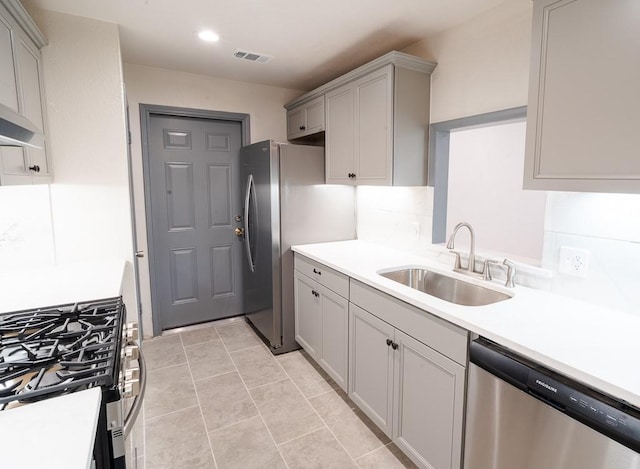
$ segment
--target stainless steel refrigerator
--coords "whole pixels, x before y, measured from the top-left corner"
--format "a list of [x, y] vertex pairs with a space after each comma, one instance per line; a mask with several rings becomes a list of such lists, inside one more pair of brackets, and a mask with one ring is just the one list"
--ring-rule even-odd
[[324, 185], [324, 147], [281, 144], [268, 140], [243, 147], [240, 152], [243, 213], [243, 228], [236, 231], [244, 241], [243, 284], [243, 301], [246, 318], [259, 333], [275, 355], [299, 348], [295, 341], [293, 261], [292, 245], [352, 239], [356, 237], [355, 222], [355, 188], [351, 186]]

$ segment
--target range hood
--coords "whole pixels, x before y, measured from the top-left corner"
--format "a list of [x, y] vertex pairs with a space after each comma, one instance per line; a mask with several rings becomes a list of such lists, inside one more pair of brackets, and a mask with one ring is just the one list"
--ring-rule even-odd
[[0, 146], [11, 146], [41, 148], [44, 146], [44, 134], [30, 121], [26, 118], [10, 108], [4, 105], [0, 104]]

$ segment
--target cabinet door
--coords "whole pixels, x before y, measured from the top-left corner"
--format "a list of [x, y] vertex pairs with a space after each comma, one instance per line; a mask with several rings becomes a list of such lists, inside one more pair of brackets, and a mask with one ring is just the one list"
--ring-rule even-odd
[[355, 171], [357, 184], [376, 185], [391, 185], [392, 181], [393, 149], [393, 65], [389, 65], [355, 82]]
[[[33, 49], [20, 39], [17, 46], [17, 60], [20, 80], [21, 102], [21, 113], [26, 117], [42, 131], [46, 134], [43, 106], [43, 97], [41, 91], [41, 68], [39, 52]], [[36, 168], [29, 171], [35, 183], [42, 182], [50, 182], [50, 166], [47, 154], [46, 141], [43, 149], [26, 148], [28, 168]]]
[[527, 126], [524, 189], [612, 192], [640, 192], [640, 159], [637, 154], [640, 143], [640, 115], [637, 111], [640, 107], [640, 94], [637, 87], [640, 82], [640, 11], [637, 0], [536, 0], [534, 4], [532, 39], [532, 55]]
[[322, 367], [346, 393], [347, 390], [348, 350], [348, 301], [339, 295], [325, 287], [320, 286], [320, 316], [321, 354], [319, 363]]
[[374, 423], [390, 437], [392, 437], [393, 385], [393, 350], [387, 341], [392, 341], [394, 337], [394, 328], [390, 325], [351, 303], [349, 303], [349, 397], [371, 418]]
[[0, 104], [4, 105], [18, 112], [18, 98], [13, 55], [13, 50], [12, 31], [7, 20], [2, 17], [2, 10], [0, 10], [0, 100]]
[[305, 119], [306, 133], [311, 134], [323, 131], [325, 128], [325, 100], [324, 95], [311, 101], [305, 105]]
[[319, 285], [315, 281], [296, 271], [294, 281], [295, 313], [295, 338], [299, 345], [303, 347], [316, 361], [319, 359], [319, 347], [320, 343], [319, 322], [319, 294], [318, 296]]
[[434, 350], [400, 331], [396, 331], [395, 340], [399, 347], [396, 351], [394, 402], [394, 441], [418, 466], [433, 469], [448, 469], [459, 468], [461, 462], [464, 400], [465, 370], [462, 366], [445, 357]]
[[305, 111], [304, 106], [297, 107], [299, 108], [292, 109], [287, 112], [287, 137], [289, 140], [297, 138], [304, 134], [305, 130]]
[[353, 89], [350, 83], [331, 92], [326, 94], [326, 127], [325, 144], [326, 166], [326, 184], [351, 184], [354, 180], [347, 175], [354, 172], [354, 106]]
[[0, 146], [0, 185], [9, 185], [32, 184], [32, 177], [28, 170], [28, 155], [25, 148], [18, 147]]

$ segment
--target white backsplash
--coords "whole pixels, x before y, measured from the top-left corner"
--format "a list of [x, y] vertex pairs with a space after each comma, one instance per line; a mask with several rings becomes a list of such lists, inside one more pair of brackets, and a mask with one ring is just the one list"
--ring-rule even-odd
[[[640, 285], [640, 195], [626, 194], [566, 193], [553, 192], [548, 194], [545, 223], [543, 266], [553, 271], [554, 275], [550, 291], [614, 309], [626, 311], [640, 316], [640, 297], [637, 290]], [[577, 277], [558, 273], [559, 251], [562, 246], [587, 250], [589, 254], [588, 272], [586, 278]]]
[[50, 188], [47, 184], [33, 186], [8, 186], [0, 187], [0, 272], [7, 272], [55, 264], [53, 234], [50, 201]]
[[[552, 278], [546, 278], [543, 271], [532, 269], [528, 273], [521, 269], [517, 282], [523, 285], [546, 290], [609, 308], [640, 315], [640, 298], [637, 293], [640, 282], [640, 195], [548, 192], [544, 228], [544, 243], [542, 268], [551, 272]], [[445, 254], [430, 248], [433, 205], [433, 190], [429, 187], [357, 187], [357, 226], [359, 239], [419, 254], [441, 257]], [[589, 266], [586, 278], [558, 273], [559, 249], [563, 246], [587, 250], [589, 254]], [[416, 238], [414, 228], [416, 224], [420, 224], [420, 234]]]
[[432, 236], [433, 202], [433, 187], [393, 187], [359, 186], [357, 190], [357, 229], [358, 239], [373, 242], [397, 249], [401, 249], [420, 254], [430, 247]]

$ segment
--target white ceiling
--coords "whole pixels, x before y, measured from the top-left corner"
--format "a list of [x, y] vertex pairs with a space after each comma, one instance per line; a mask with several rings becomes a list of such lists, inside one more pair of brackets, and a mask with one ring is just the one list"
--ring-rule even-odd
[[[197, 0], [26, 0], [26, 5], [119, 24], [123, 57], [126, 62], [303, 90], [310, 90], [388, 51], [401, 49], [435, 33], [465, 21], [505, 1], [503, 0]], [[274, 56], [273, 60], [266, 64], [253, 63], [232, 57], [235, 48]], [[222, 39], [217, 43], [204, 43], [195, 36], [203, 28], [213, 29]]]

